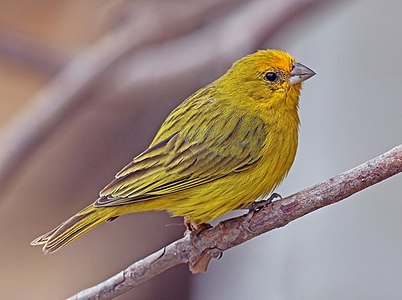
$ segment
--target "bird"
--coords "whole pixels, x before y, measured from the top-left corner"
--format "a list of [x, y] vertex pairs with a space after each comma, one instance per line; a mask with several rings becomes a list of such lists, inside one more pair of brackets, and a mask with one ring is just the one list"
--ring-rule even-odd
[[132, 159], [100, 193], [95, 201], [55, 228], [32, 241], [31, 245], [43, 245], [42, 251], [47, 255], [54, 252], [101, 223], [129, 213], [160, 210], [167, 211], [172, 216], [183, 216], [187, 224], [192, 228], [196, 228], [233, 210], [243, 208], [268, 195], [279, 185], [288, 173], [294, 161], [297, 149], [300, 119], [298, 113], [299, 99], [302, 83], [316, 74], [313, 70], [298, 62], [287, 52], [274, 49], [264, 49], [248, 55], [235, 62], [228, 71], [216, 80], [195, 92], [174, 109], [162, 124], [155, 137], [147, 149]]

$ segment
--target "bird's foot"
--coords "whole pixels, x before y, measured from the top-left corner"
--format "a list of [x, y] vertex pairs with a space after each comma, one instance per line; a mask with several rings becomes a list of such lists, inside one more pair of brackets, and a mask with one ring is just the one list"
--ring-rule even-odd
[[246, 207], [250, 212], [256, 212], [260, 210], [271, 203], [276, 199], [282, 199], [282, 197], [280, 194], [276, 193], [272, 193], [268, 199], [264, 199], [259, 201], [256, 201], [252, 203]]
[[[207, 223], [198, 224], [192, 223], [189, 218], [185, 217], [184, 219], [184, 223], [186, 227], [185, 236], [188, 235], [190, 236], [190, 240], [193, 245], [196, 249], [200, 249], [200, 240], [199, 235], [204, 231], [213, 227]], [[199, 255], [195, 257], [190, 258], [189, 265], [190, 271], [193, 273], [206, 272], [208, 267], [209, 263], [213, 257], [207, 252]]]
[[274, 199], [282, 199], [281, 195], [277, 193], [272, 193], [268, 199], [264, 199], [259, 201], [256, 201], [252, 203], [246, 207], [249, 211], [245, 216], [245, 217], [244, 221], [246, 225], [246, 229], [252, 233], [254, 233], [254, 231], [253, 230], [249, 228], [250, 222], [255, 213], [259, 211], [267, 206], [272, 203]]
[[194, 237], [198, 237], [201, 232], [208, 229], [212, 228], [212, 226], [208, 223], [196, 224], [192, 222], [191, 221], [191, 220], [185, 217], [184, 219], [184, 223], [186, 227], [186, 230], [184, 235], [189, 234], [190, 234]]

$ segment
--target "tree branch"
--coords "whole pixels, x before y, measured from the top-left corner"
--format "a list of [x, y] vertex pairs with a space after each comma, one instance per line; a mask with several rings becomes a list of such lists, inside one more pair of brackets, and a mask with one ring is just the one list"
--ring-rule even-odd
[[68, 299], [111, 299], [148, 280], [176, 265], [189, 262], [190, 270], [194, 273], [205, 271], [212, 257], [219, 257], [224, 251], [247, 241], [261, 234], [283, 226], [296, 219], [325, 206], [341, 201], [355, 193], [384, 180], [402, 171], [402, 144], [391, 150], [361, 165], [309, 188], [266, 206], [259, 211], [254, 211], [242, 216], [224, 221], [212, 228], [204, 231], [197, 235], [188, 235], [153, 254], [133, 264], [116, 275], [97, 285], [82, 291]]

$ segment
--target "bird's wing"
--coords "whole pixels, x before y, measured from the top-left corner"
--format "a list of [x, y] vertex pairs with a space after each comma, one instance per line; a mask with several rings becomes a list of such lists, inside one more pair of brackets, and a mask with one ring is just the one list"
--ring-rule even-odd
[[157, 197], [174, 193], [210, 182], [235, 172], [241, 172], [249, 168], [259, 160], [266, 136], [266, 129], [262, 120], [253, 116], [242, 115], [235, 111], [223, 113], [219, 110], [205, 112], [201, 110], [196, 111], [197, 106], [189, 109], [185, 108], [180, 111], [174, 111], [164, 123], [154, 141], [148, 149], [133, 159], [133, 161], [120, 171], [112, 182], [101, 191], [100, 197], [94, 204], [98, 207], [122, 205], [152, 199]]

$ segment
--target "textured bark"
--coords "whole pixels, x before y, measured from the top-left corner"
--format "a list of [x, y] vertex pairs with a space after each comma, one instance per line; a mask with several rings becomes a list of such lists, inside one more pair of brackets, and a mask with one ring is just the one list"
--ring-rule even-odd
[[257, 211], [251, 211], [245, 215], [224, 221], [212, 228], [203, 231], [197, 235], [188, 234], [183, 238], [169, 245], [155, 253], [135, 263], [109, 279], [95, 286], [80, 292], [68, 299], [111, 299], [148, 280], [174, 266], [183, 263], [189, 263], [190, 270], [194, 273], [206, 270], [211, 257], [218, 257], [226, 250], [232, 248], [268, 231], [284, 226], [290, 222], [320, 208], [343, 200], [357, 192], [382, 181], [402, 171], [402, 144], [393, 149], [363, 164], [352, 169], [283, 199], [274, 202]]

